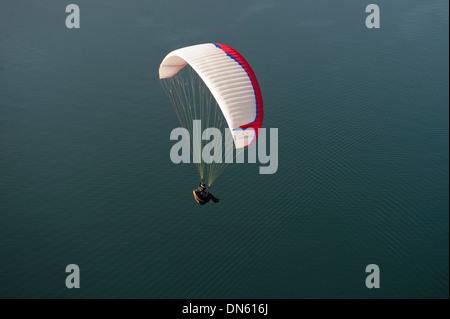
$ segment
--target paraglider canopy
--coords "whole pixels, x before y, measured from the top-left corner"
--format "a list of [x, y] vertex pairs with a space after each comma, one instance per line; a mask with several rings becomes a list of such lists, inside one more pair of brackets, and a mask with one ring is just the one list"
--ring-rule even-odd
[[255, 75], [249, 64], [237, 51], [226, 45], [214, 43], [207, 43], [183, 48], [170, 52], [161, 63], [159, 70], [159, 79], [169, 79], [173, 77], [182, 69], [189, 64], [206, 85], [217, 102], [231, 131], [236, 149], [245, 148], [253, 144], [258, 136], [258, 129], [262, 127], [263, 115], [263, 101], [259, 85]]

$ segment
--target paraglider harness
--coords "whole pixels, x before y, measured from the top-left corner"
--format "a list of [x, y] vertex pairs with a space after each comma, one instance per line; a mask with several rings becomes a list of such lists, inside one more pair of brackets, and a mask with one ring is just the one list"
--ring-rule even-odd
[[219, 199], [213, 196], [209, 191], [207, 186], [201, 181], [197, 189], [193, 190], [193, 194], [195, 199], [200, 205], [204, 205], [205, 204], [211, 200], [215, 203], [219, 203]]

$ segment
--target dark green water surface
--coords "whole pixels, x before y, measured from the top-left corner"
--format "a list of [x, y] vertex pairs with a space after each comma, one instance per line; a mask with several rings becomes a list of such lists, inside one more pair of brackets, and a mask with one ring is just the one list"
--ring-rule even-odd
[[[81, 10], [81, 29], [67, 29], [65, 7], [72, 2], [41, 0], [37, 1], [0, 0], [0, 298], [449, 298], [449, 1], [376, 1], [381, 10], [381, 29], [367, 29], [365, 7], [370, 1], [137, 1], [76, 0]], [[259, 80], [265, 104], [264, 128], [279, 128], [279, 168], [275, 175], [259, 175], [259, 164], [232, 164], [213, 185], [220, 203], [198, 207], [191, 194], [198, 181], [194, 165], [171, 163], [169, 153], [174, 142], [169, 140], [170, 131], [180, 125], [158, 79], [158, 66], [166, 54], [179, 47], [208, 42], [224, 43], [238, 50], [249, 61]], [[65, 267], [73, 262], [81, 268], [81, 288], [69, 290], [65, 285]], [[366, 265], [374, 263], [381, 268], [381, 289], [366, 289]]]

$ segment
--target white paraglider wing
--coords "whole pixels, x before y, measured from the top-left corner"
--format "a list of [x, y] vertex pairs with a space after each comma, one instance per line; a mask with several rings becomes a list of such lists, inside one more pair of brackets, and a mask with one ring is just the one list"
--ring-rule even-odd
[[171, 78], [188, 64], [194, 69], [209, 89], [216, 100], [231, 131], [236, 149], [248, 147], [257, 139], [258, 131], [262, 124], [263, 116], [263, 103], [260, 88], [253, 71], [245, 59], [235, 50], [222, 44], [208, 43], [183, 48], [173, 51], [166, 56], [160, 65], [159, 74], [160, 79]]

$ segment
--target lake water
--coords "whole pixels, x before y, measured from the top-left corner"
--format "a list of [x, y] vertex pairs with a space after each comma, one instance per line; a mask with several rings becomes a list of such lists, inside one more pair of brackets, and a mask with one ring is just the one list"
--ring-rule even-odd
[[[377, 1], [381, 11], [381, 29], [367, 29], [365, 8], [369, 1], [186, 1], [76, 1], [81, 11], [81, 29], [66, 29], [65, 1], [0, 1], [0, 298], [449, 298], [449, 1]], [[259, 175], [259, 164], [232, 164], [214, 184], [213, 192], [222, 201], [199, 207], [191, 197], [198, 180], [193, 164], [174, 165], [168, 155], [174, 142], [169, 140], [170, 131], [180, 124], [158, 80], [158, 66], [166, 54], [177, 48], [207, 42], [225, 43], [239, 51], [253, 67], [261, 87], [265, 109], [264, 128], [279, 128], [279, 166], [276, 175]], [[67, 289], [65, 267], [73, 262], [81, 268], [81, 289]], [[381, 289], [366, 289], [366, 265], [374, 263], [380, 267]]]

